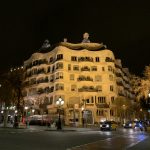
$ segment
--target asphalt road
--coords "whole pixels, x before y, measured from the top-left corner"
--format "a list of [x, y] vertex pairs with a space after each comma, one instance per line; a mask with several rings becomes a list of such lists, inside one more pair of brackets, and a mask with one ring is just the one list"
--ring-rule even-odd
[[[133, 149], [139, 143], [149, 137], [149, 134], [144, 132], [138, 131], [134, 131], [131, 129], [120, 129], [116, 131], [91, 131], [85, 130], [73, 131], [69, 130], [63, 131], [46, 131], [42, 129], [12, 129], [8, 128], [6, 129], [0, 128], [0, 150], [97, 150], [110, 149], [114, 150]], [[142, 148], [145, 150], [147, 149]]]

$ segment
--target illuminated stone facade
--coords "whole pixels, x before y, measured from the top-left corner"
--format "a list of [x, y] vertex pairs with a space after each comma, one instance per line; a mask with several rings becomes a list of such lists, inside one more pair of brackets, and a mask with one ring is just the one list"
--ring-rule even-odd
[[[60, 96], [64, 100], [64, 104], [61, 109], [62, 109], [61, 114], [64, 119], [66, 124], [71, 124], [72, 122], [76, 122], [76, 124], [81, 125], [83, 121], [87, 124], [92, 124], [106, 119], [109, 120], [114, 120], [118, 121], [117, 113], [115, 104], [113, 104], [114, 100], [119, 96], [122, 96], [132, 98], [131, 90], [130, 90], [128, 79], [129, 81], [128, 75], [124, 72], [128, 71], [122, 68], [120, 60], [116, 60], [112, 51], [107, 49], [103, 44], [93, 43], [84, 43], [74, 44], [66, 42], [62, 42], [55, 47], [51, 50], [47, 49], [49, 51], [44, 53], [42, 51], [39, 53], [34, 53], [29, 59], [24, 62], [25, 74], [24, 90], [26, 103], [31, 106], [44, 111], [48, 110], [47, 114], [48, 113], [51, 118], [56, 118], [58, 113], [56, 102]], [[123, 77], [125, 82], [118, 81], [123, 79]], [[120, 88], [125, 87], [127, 88]]]

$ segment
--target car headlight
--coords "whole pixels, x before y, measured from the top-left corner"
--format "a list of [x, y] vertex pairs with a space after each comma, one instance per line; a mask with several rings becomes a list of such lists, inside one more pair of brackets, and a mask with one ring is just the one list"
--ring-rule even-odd
[[99, 126], [102, 127], [102, 125]]
[[106, 126], [107, 127], [109, 127], [108, 123]]
[[131, 127], [132, 125], [130, 122], [129, 126]]

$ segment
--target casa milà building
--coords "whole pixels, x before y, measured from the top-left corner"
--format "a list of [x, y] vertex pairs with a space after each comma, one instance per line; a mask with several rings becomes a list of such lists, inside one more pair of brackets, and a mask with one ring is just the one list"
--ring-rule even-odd
[[[84, 33], [82, 42], [76, 44], [67, 42], [66, 39], [58, 44], [51, 47], [47, 40], [40, 51], [32, 54], [30, 58], [24, 62], [25, 73], [24, 88], [23, 92], [26, 105], [36, 109], [39, 113], [46, 114], [54, 121], [58, 116], [58, 108], [56, 102], [60, 97], [64, 102], [63, 106], [61, 106], [61, 116], [64, 120], [66, 125], [68, 125], [74, 122], [78, 125], [82, 124], [83, 120], [88, 124], [92, 124], [100, 122], [102, 120], [113, 120], [118, 121], [116, 106], [113, 102], [118, 96], [122, 96], [132, 98], [132, 91], [130, 85], [128, 81], [130, 75], [128, 70], [125, 70], [129, 73], [120, 74], [124, 71], [121, 64], [121, 61], [117, 61], [112, 51], [106, 48], [106, 46], [101, 43], [91, 43], [88, 37], [88, 33]], [[127, 84], [126, 89], [122, 87], [125, 86], [117, 83], [124, 78], [127, 82], [124, 83]], [[120, 72], [119, 77], [117, 72]]]

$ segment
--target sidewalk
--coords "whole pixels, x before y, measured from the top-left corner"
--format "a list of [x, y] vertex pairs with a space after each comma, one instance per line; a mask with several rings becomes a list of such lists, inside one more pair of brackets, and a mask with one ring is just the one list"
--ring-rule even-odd
[[[62, 126], [62, 130], [57, 130], [57, 127], [52, 127], [44, 126], [34, 125], [30, 125], [26, 128], [23, 129], [32, 130], [36, 130], [51, 131], [80, 131], [78, 132], [85, 131], [98, 131], [99, 129], [99, 128], [94, 126], [88, 127], [83, 127], [85, 128], [81, 127], [74, 127], [66, 126]], [[9, 129], [13, 128], [13, 124], [7, 124], [7, 128], [11, 128]], [[0, 124], [0, 128], [3, 128], [3, 124]], [[17, 129], [21, 129], [21, 127], [19, 128], [14, 128]]]

